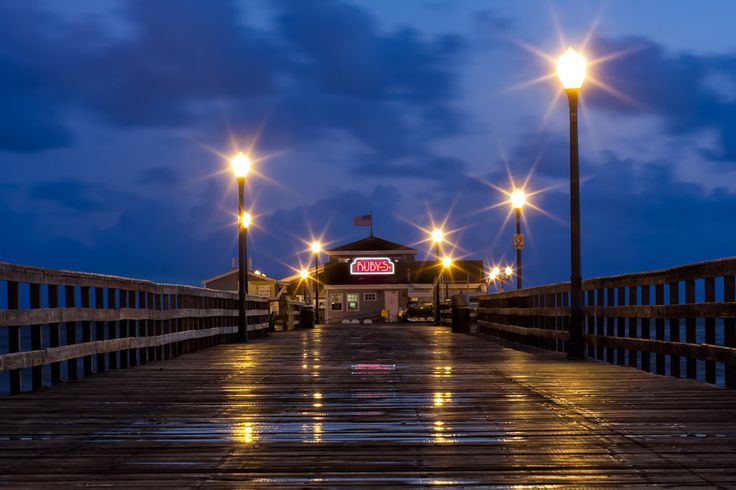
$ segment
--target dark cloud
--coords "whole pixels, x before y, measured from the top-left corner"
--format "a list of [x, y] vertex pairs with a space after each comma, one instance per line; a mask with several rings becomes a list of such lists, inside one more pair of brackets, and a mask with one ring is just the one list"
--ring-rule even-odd
[[61, 181], [44, 182], [33, 185], [28, 192], [28, 197], [34, 200], [38, 200], [51, 202], [79, 212], [95, 212], [107, 210], [108, 206], [104, 196], [106, 192], [96, 185], [75, 180], [59, 180]]
[[146, 170], [141, 176], [138, 181], [138, 183], [148, 186], [167, 186], [181, 182], [181, 176], [174, 168], [167, 166], [158, 166]]
[[3, 119], [6, 130], [0, 132], [0, 148], [13, 151], [36, 151], [70, 144], [71, 139], [62, 117], [67, 108], [81, 108], [120, 127], [199, 127], [212, 125], [205, 121], [219, 120], [223, 111], [250, 115], [248, 120], [269, 114], [273, 134], [266, 141], [308, 141], [329, 131], [343, 131], [388, 159], [401, 158], [434, 139], [461, 131], [463, 116], [450, 105], [457, 95], [456, 78], [453, 67], [462, 51], [463, 40], [449, 34], [428, 39], [408, 27], [389, 33], [380, 32], [364, 9], [339, 0], [277, 3], [275, 32], [252, 29], [241, 21], [248, 12], [233, 1], [203, 2], [195, 0], [127, 1], [121, 11], [131, 33], [113, 39], [95, 22], [73, 23], [43, 12], [34, 1], [0, 8], [0, 94], [12, 94], [0, 99], [11, 118]]
[[736, 160], [736, 139], [732, 136], [736, 128], [736, 100], [726, 100], [716, 91], [706, 83], [708, 77], [714, 75], [721, 76], [732, 83], [736, 83], [736, 56], [710, 55], [697, 55], [689, 53], [670, 53], [662, 45], [641, 36], [620, 39], [598, 38], [591, 50], [598, 56], [617, 55], [595, 67], [595, 75], [619, 93], [615, 94], [591, 84], [586, 90], [585, 103], [619, 113], [638, 114], [653, 114], [661, 116], [668, 130], [675, 135], [711, 128], [718, 132], [723, 149], [722, 153], [709, 156], [732, 161]]

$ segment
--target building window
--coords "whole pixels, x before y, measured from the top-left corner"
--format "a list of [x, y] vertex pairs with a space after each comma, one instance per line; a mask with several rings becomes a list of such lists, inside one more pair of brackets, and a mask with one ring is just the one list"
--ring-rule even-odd
[[341, 293], [330, 293], [330, 298], [331, 310], [334, 311], [338, 311], [342, 310], [343, 294]]
[[347, 307], [347, 311], [359, 311], [359, 304], [358, 300], [359, 294], [357, 293], [347, 293], [347, 301], [346, 299]]
[[377, 300], [377, 293], [364, 293], [363, 296], [363, 301], [368, 301], [373, 302]]

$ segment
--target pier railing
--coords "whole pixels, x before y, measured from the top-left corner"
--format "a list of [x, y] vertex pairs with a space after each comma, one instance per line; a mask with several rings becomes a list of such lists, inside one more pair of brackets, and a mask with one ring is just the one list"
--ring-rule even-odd
[[[735, 292], [736, 258], [728, 258], [655, 271], [597, 278], [583, 281], [583, 308], [586, 350], [588, 357], [608, 362], [637, 368], [657, 374], [695, 379], [736, 388], [736, 299]], [[568, 340], [569, 300], [569, 282], [487, 295], [480, 298], [477, 331], [554, 350], [564, 351]]]
[[[15, 394], [68, 380], [74, 380], [110, 369], [121, 369], [155, 360], [166, 359], [224, 342], [233, 341], [237, 333], [238, 306], [236, 293], [186, 286], [162, 284], [113, 276], [36, 268], [0, 262], [0, 385], [5, 393]], [[248, 296], [248, 329], [252, 336], [264, 335], [268, 328], [268, 299], [256, 296]]]

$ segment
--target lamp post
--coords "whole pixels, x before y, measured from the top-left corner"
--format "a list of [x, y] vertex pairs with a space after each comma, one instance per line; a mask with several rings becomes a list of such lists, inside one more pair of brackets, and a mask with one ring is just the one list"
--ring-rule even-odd
[[514, 209], [516, 218], [516, 232], [513, 237], [513, 245], [516, 251], [516, 267], [517, 289], [522, 289], [522, 250], [524, 247], [524, 238], [521, 232], [521, 213], [526, 201], [526, 194], [520, 190], [515, 190], [511, 195], [511, 204]]
[[585, 78], [586, 70], [586, 59], [571, 48], [570, 48], [557, 60], [557, 72], [563, 87], [567, 94], [569, 105], [570, 163], [570, 219], [571, 241], [571, 272], [569, 338], [567, 353], [568, 358], [584, 358], [583, 330], [582, 325], [582, 285], [581, 262], [580, 223], [579, 159], [578, 148], [578, 100], [581, 87]]
[[306, 303], [306, 290], [305, 285], [307, 278], [308, 280], [309, 273], [307, 269], [303, 267], [300, 271], [302, 296], [303, 296], [303, 303]]
[[250, 169], [251, 163], [250, 158], [240, 152], [231, 159], [231, 166], [237, 181], [238, 187], [238, 194], [239, 210], [238, 214], [239, 228], [238, 238], [239, 266], [238, 282], [239, 308], [238, 335], [241, 341], [248, 342], [247, 321], [247, 312], [246, 295], [248, 294], [247, 257], [247, 230], [250, 223], [250, 215], [245, 211], [244, 198], [245, 179]]
[[[435, 278], [434, 291], [434, 326], [441, 326], [440, 309], [440, 293], [439, 284], [442, 271], [440, 267], [437, 267], [437, 274]], [[435, 245], [435, 256], [438, 266], [441, 264], [440, 253], [440, 243], [442, 242], [444, 234], [442, 230], [436, 227], [431, 234], [431, 238]]]
[[491, 281], [493, 281], [495, 286], [496, 281], [500, 281], [500, 290], [504, 292], [504, 283], [512, 278], [513, 274], [513, 268], [507, 265], [502, 271], [499, 266], [494, 266], [491, 270], [489, 277]]
[[315, 305], [315, 325], [319, 324], [319, 287], [318, 274], [319, 256], [321, 249], [321, 245], [319, 241], [314, 241], [311, 245], [312, 252], [314, 253], [315, 263], [314, 281], [315, 299], [314, 297]]

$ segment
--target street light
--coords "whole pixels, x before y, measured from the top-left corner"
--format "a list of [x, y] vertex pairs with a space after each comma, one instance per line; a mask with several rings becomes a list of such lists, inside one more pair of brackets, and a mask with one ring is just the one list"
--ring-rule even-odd
[[570, 202], [571, 258], [570, 309], [569, 338], [567, 353], [569, 358], [584, 358], [584, 351], [582, 321], [582, 290], [580, 224], [579, 158], [578, 147], [578, 101], [580, 90], [585, 78], [586, 70], [586, 59], [571, 48], [569, 48], [557, 61], [557, 72], [563, 87], [567, 93], [569, 105], [570, 161]]
[[511, 195], [511, 204], [514, 209], [516, 218], [516, 232], [513, 238], [513, 245], [516, 252], [516, 267], [517, 289], [522, 289], [522, 275], [521, 271], [522, 267], [522, 250], [524, 247], [524, 238], [521, 232], [521, 213], [526, 201], [526, 194], [521, 190], [514, 190]]
[[309, 276], [309, 272], [306, 268], [302, 268], [300, 271], [302, 295], [303, 297], [303, 303], [306, 303], [306, 299], [305, 284]]
[[247, 342], [248, 340], [247, 323], [247, 310], [246, 295], [248, 294], [247, 257], [247, 230], [250, 224], [251, 219], [250, 214], [246, 212], [244, 203], [245, 181], [251, 166], [251, 159], [240, 151], [231, 160], [231, 166], [238, 185], [238, 196], [239, 210], [238, 214], [239, 222], [238, 244], [239, 260], [239, 278], [238, 282], [239, 310], [238, 335], [241, 340]]
[[509, 280], [513, 277], [513, 268], [507, 265], [502, 271], [499, 266], [494, 266], [491, 270], [489, 275], [489, 279], [494, 282], [494, 286], [497, 280], [500, 282], [500, 288], [502, 292], [504, 289], [504, 283]]
[[[434, 326], [441, 326], [440, 307], [440, 293], [439, 284], [442, 270], [439, 267], [435, 278], [434, 291]], [[435, 257], [438, 265], [441, 263], [440, 254], [440, 244], [444, 238], [444, 232], [439, 228], [435, 228], [431, 233], [431, 238], [435, 245]]]
[[314, 253], [315, 261], [314, 286], [315, 284], [315, 325], [319, 324], [319, 286], [318, 275], [319, 255], [321, 251], [321, 245], [319, 241], [313, 241], [311, 245], [312, 252]]

